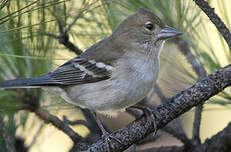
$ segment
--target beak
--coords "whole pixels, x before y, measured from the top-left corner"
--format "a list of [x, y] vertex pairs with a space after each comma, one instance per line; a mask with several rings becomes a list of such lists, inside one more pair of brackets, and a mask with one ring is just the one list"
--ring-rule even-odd
[[157, 35], [157, 38], [160, 40], [166, 40], [167, 39], [176, 37], [183, 34], [182, 32], [176, 30], [176, 29], [166, 26], [162, 29], [161, 30]]

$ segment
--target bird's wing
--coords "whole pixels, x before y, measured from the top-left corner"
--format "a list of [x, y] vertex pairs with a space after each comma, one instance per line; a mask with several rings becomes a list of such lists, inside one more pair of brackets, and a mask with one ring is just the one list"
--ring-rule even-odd
[[124, 53], [122, 49], [112, 41], [111, 37], [109, 37], [95, 44], [80, 55], [73, 59], [67, 62], [63, 65], [58, 68], [58, 69], [51, 73], [49, 75], [52, 81], [54, 81], [53, 85], [60, 85], [58, 84], [64, 85], [81, 84], [101, 81], [110, 78], [111, 74], [111, 73], [114, 69], [113, 64], [115, 60], [123, 55]]
[[110, 78], [111, 72], [113, 69], [113, 67], [109, 65], [107, 65], [102, 62], [96, 62], [93, 60], [89, 60], [85, 58], [77, 57], [67, 62], [58, 68], [53, 72], [49, 74], [50, 79], [55, 83], [53, 84], [67, 85], [80, 84], [96, 82]]
[[73, 85], [89, 83], [101, 81], [110, 78], [111, 72], [113, 69], [113, 67], [106, 64], [102, 62], [98, 62], [81, 57], [77, 57], [73, 59], [72, 59], [56, 69], [55, 71], [47, 74], [43, 76], [35, 78], [22, 78], [0, 82], [0, 88], [29, 88], [33, 87], [52, 86], [60, 86]]

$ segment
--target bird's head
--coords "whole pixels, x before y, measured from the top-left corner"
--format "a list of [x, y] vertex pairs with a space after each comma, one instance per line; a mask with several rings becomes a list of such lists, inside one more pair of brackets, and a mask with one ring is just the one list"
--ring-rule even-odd
[[113, 33], [119, 41], [125, 45], [137, 45], [141, 47], [152, 46], [159, 48], [164, 40], [175, 37], [182, 34], [182, 33], [173, 28], [166, 26], [161, 19], [157, 16], [151, 11], [143, 8], [140, 8], [136, 13], [128, 17], [123, 21], [120, 24], [117, 28]]

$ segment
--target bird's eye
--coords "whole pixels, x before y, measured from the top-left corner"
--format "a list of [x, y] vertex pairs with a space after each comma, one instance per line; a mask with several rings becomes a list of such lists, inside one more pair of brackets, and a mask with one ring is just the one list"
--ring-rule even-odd
[[152, 30], [154, 29], [154, 25], [150, 22], [147, 22], [146, 24], [146, 28], [151, 31]]

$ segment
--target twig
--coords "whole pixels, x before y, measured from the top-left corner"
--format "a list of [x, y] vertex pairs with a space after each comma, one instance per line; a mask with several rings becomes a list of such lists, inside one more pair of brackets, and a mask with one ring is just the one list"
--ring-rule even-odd
[[217, 14], [215, 13], [214, 8], [211, 8], [208, 3], [209, 2], [207, 2], [203, 0], [193, 0], [204, 12], [209, 18], [214, 25], [216, 26], [217, 30], [221, 33], [223, 37], [226, 41], [230, 49], [231, 49], [231, 34], [228, 28], [227, 27]]
[[50, 36], [59, 40], [59, 43], [62, 44], [71, 51], [75, 53], [77, 55], [81, 54], [83, 51], [71, 42], [70, 43], [68, 34], [73, 26], [76, 22], [83, 14], [84, 13], [92, 6], [94, 6], [94, 4], [95, 4], [100, 0], [96, 0], [91, 3], [84, 6], [83, 8], [79, 9], [78, 15], [74, 17], [74, 19], [69, 25], [68, 24], [66, 29], [65, 30], [63, 25], [61, 21], [62, 20], [57, 19], [58, 23], [59, 29], [60, 34], [58, 35], [57, 35], [50, 33], [44, 33], [48, 36]]
[[[187, 61], [191, 64], [194, 71], [197, 75], [199, 80], [201, 78], [202, 78], [206, 76], [206, 70], [205, 70], [203, 65], [200, 60], [195, 57], [195, 56], [191, 51], [187, 43], [182, 39], [178, 39], [180, 38], [176, 39], [175, 38], [175, 43], [178, 45], [179, 49], [183, 55], [187, 58]], [[193, 140], [196, 144], [201, 142], [200, 137], [200, 132], [201, 116], [203, 108], [203, 103], [199, 105], [195, 108], [194, 120], [193, 127]]]
[[198, 76], [200, 78], [204, 77], [205, 75], [206, 77], [206, 72], [203, 65], [200, 60], [195, 57], [195, 56], [191, 51], [187, 43], [187, 41], [186, 43], [183, 39], [177, 38], [173, 40], [177, 45], [179, 48], [179, 49], [183, 55], [187, 58], [187, 61], [191, 64], [194, 71]]
[[18, 152], [28, 152], [29, 151], [29, 147], [28, 149], [29, 146], [25, 146], [25, 139], [19, 137], [15, 137], [15, 147], [17, 151]]
[[180, 120], [177, 118], [178, 119], [174, 120], [165, 126], [162, 130], [163, 130], [168, 133], [170, 134], [179, 140], [183, 143], [184, 143], [185, 146], [187, 146], [191, 145], [191, 141], [189, 140], [182, 127]]
[[[96, 121], [88, 109], [84, 109], [80, 108], [81, 109], [84, 116], [86, 120], [82, 120], [72, 121], [68, 120], [65, 116], [64, 118], [64, 122], [68, 124], [75, 125], [83, 125], [87, 127], [90, 131], [88, 135], [85, 137], [84, 138], [84, 142], [89, 143], [87, 144], [91, 144], [97, 141], [102, 135], [101, 131], [96, 122]], [[106, 125], [105, 127], [104, 125], [105, 129], [107, 129]]]
[[92, 11], [92, 10], [102, 6], [108, 3], [111, 3], [115, 1], [111, 0], [107, 1], [100, 3], [101, 4], [94, 6], [96, 7], [90, 8], [99, 2], [99, 0], [96, 0], [92, 2], [84, 6], [84, 7], [79, 9], [77, 13], [78, 13], [78, 15], [74, 17], [73, 21], [68, 25], [67, 26], [67, 27], [64, 31], [64, 26], [62, 25], [60, 20], [58, 19], [59, 30], [60, 34], [58, 35], [53, 34], [49, 33], [44, 33], [48, 36], [50, 36], [59, 40], [59, 43], [64, 45], [66, 47], [71, 51], [78, 55], [82, 53], [83, 51], [71, 42], [70, 43], [68, 34], [73, 26], [74, 26], [78, 19], [83, 16], [84, 13]]
[[11, 138], [7, 133], [7, 131], [3, 121], [0, 116], [0, 131], [4, 140], [5, 144], [6, 144], [6, 148], [8, 152], [16, 152], [15, 146]]
[[92, 6], [98, 2], [100, 0], [96, 0], [91, 3], [84, 6], [83, 8], [79, 9], [79, 12], [77, 16], [76, 15], [74, 19], [68, 26], [66, 32], [69, 32], [73, 26], [76, 22], [83, 14], [84, 13]]
[[211, 138], [206, 140], [205, 143], [199, 146], [197, 146], [193, 152], [225, 152], [230, 151], [231, 145], [231, 123], [229, 123], [223, 130], [219, 132]]
[[50, 123], [57, 128], [62, 131], [71, 138], [74, 143], [77, 143], [82, 141], [84, 139], [75, 132], [67, 125], [63, 122], [57, 117], [51, 114], [46, 110], [39, 107], [35, 108], [34, 110], [34, 108], [30, 110], [33, 112], [42, 120], [46, 123]]
[[57, 35], [50, 33], [44, 33], [48, 36], [58, 39], [59, 43], [63, 45], [71, 51], [75, 53], [77, 55], [81, 54], [82, 52], [82, 50], [80, 49], [71, 42], [69, 40], [68, 32], [63, 30], [65, 29], [64, 28], [61, 21], [59, 20], [58, 19], [59, 30], [60, 34], [58, 35]]
[[18, 90], [19, 94], [23, 94], [23, 96], [18, 100], [22, 103], [25, 104], [25, 109], [30, 111], [34, 113], [42, 120], [46, 123], [50, 123], [58, 129], [60, 130], [70, 137], [74, 143], [77, 143], [82, 142], [83, 138], [80, 136], [69, 127], [68, 124], [66, 124], [57, 117], [51, 114], [46, 110], [41, 108], [39, 102], [41, 95], [42, 94], [38, 94], [35, 96], [31, 95], [26, 89], [20, 89]]
[[[87, 127], [88, 127], [91, 132], [91, 133], [88, 135], [92, 137], [92, 135], [101, 137], [102, 132], [101, 131], [98, 125], [97, 124], [97, 123], [94, 117], [91, 113], [89, 109], [81, 109], [84, 116], [86, 120], [89, 124]], [[107, 128], [104, 124], [104, 126], [107, 131]]]
[[[162, 104], [157, 107], [153, 109], [153, 114], [157, 117], [156, 121], [157, 129], [163, 128], [167, 124], [174, 119], [178, 117], [189, 110], [193, 107], [198, 105], [207, 100], [211, 97], [222, 91], [222, 90], [231, 85], [231, 65], [229, 65], [220, 69], [206, 77], [197, 81], [193, 86], [183, 91], [169, 99], [167, 103]], [[153, 128], [152, 122], [147, 121], [144, 116], [138, 120], [134, 121], [126, 126], [120, 129], [112, 134], [111, 135], [115, 137], [121, 141], [121, 143], [117, 143], [116, 141], [112, 140], [110, 142], [111, 151], [121, 151], [126, 149], [134, 143], [142, 139], [154, 131], [154, 126]], [[87, 151], [96, 152], [101, 151], [105, 151], [106, 145], [108, 142], [103, 140], [99, 140], [99, 141], [92, 145], [90, 147]]]
[[[110, 3], [114, 3], [117, 1], [113, 0], [108, 0], [104, 1], [96, 0], [94, 1], [90, 3], [89, 3], [82, 8], [81, 8], [77, 11], [78, 15], [74, 17], [73, 21], [67, 26], [66, 31], [67, 32], [69, 32], [78, 19], [83, 16], [84, 13], [91, 12], [95, 9], [103, 6]], [[100, 3], [97, 5], [95, 4]]]
[[166, 102], [167, 100], [167, 99], [163, 93], [160, 87], [156, 84], [154, 86], [154, 90], [155, 92], [159, 97], [162, 103]]
[[193, 127], [193, 138], [192, 138], [194, 142], [197, 142], [194, 144], [199, 144], [201, 143], [200, 136], [200, 131], [201, 117], [203, 108], [203, 104], [204, 103], [200, 104], [195, 108], [194, 118]]

